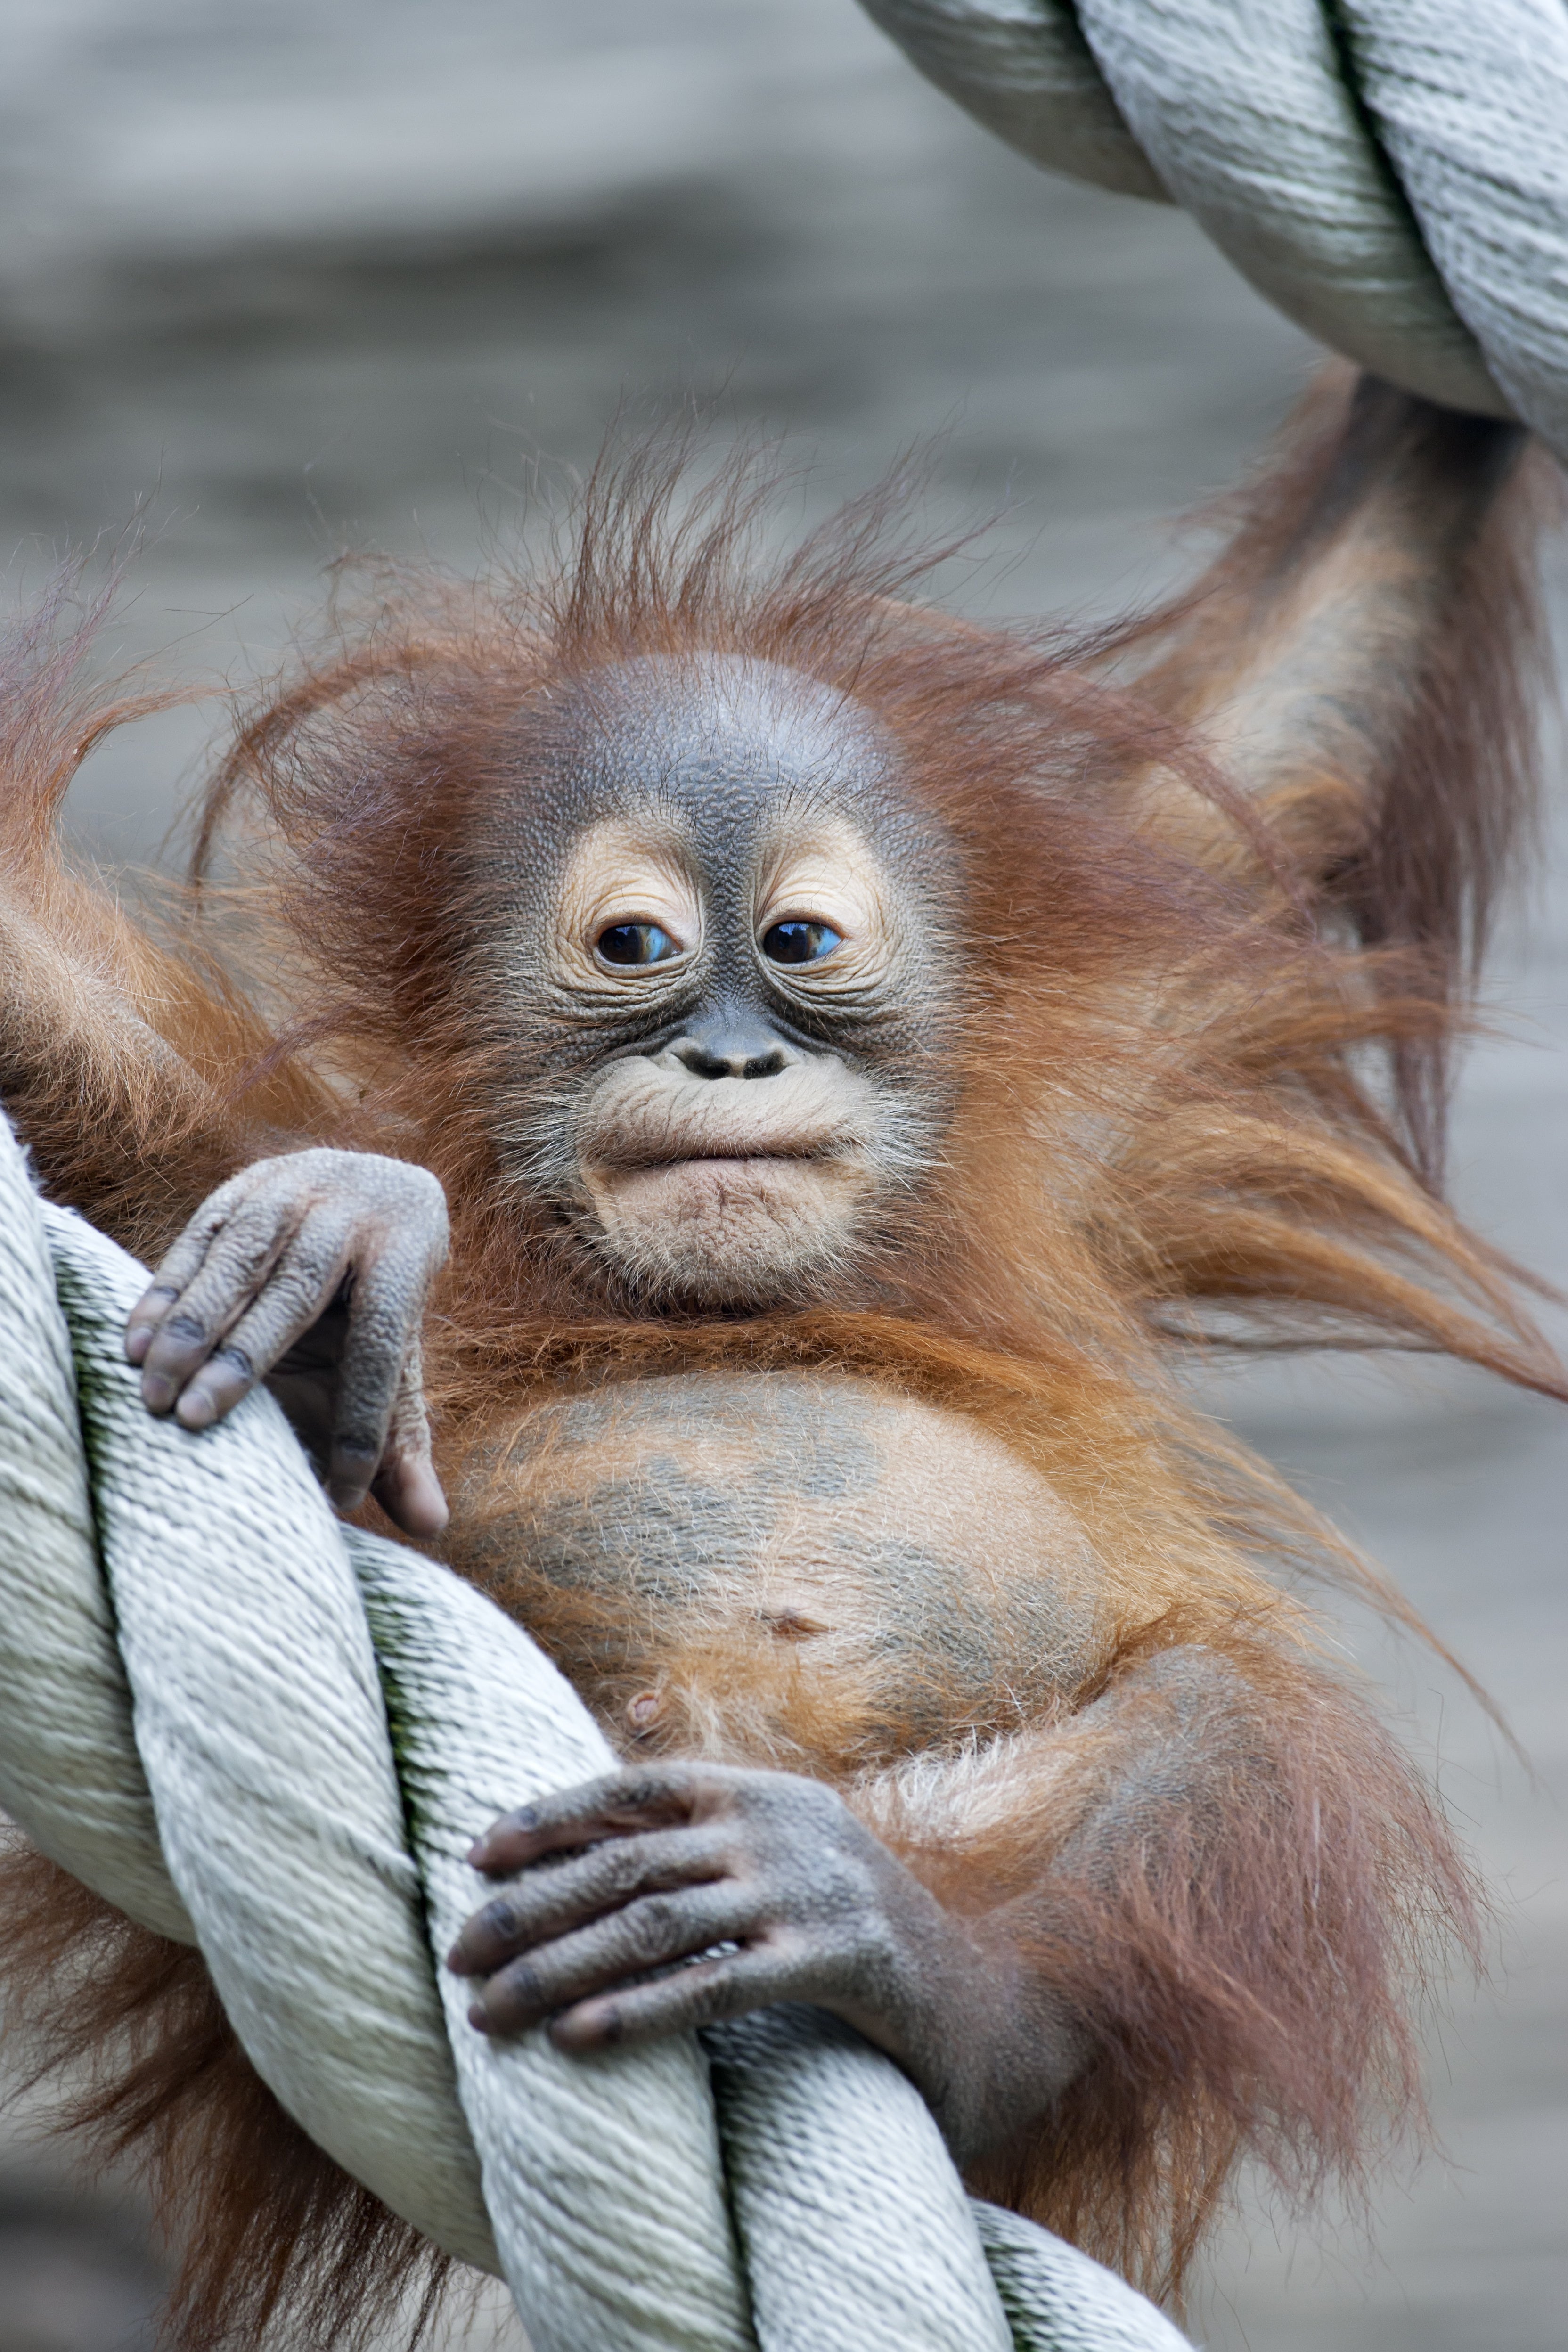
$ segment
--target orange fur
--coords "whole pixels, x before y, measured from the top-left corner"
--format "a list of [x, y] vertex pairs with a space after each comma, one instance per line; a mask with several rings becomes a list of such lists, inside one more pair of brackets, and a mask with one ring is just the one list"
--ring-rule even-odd
[[[1370, 2140], [1417, 2098], [1406, 1982], [1436, 1933], [1474, 1942], [1474, 1893], [1436, 1805], [1360, 1696], [1322, 1666], [1306, 1614], [1262, 1570], [1265, 1558], [1328, 1569], [1404, 1607], [1258, 1464], [1183, 1401], [1171, 1359], [1198, 1339], [1436, 1349], [1561, 1397], [1565, 1381], [1518, 1301], [1515, 1272], [1455, 1219], [1435, 1187], [1443, 1054], [1463, 1018], [1465, 963], [1528, 791], [1530, 476], [1465, 497], [1486, 457], [1424, 415], [1387, 430], [1331, 388], [1256, 490], [1217, 568], [1170, 609], [1088, 638], [975, 630], [904, 600], [918, 573], [874, 500], [771, 570], [750, 562], [758, 492], [736, 471], [679, 514], [686, 478], [651, 459], [595, 478], [561, 568], [479, 588], [395, 580], [360, 625], [244, 723], [208, 797], [185, 928], [156, 950], [57, 864], [48, 827], [84, 726], [37, 639], [14, 658], [10, 896], [0, 903], [4, 1091], [47, 1186], [152, 1253], [215, 1181], [285, 1134], [417, 1158], [447, 1186], [455, 1248], [426, 1339], [440, 1455], [458, 1506], [447, 1553], [519, 1613], [615, 1722], [631, 1669], [604, 1664], [611, 1598], [552, 1588], [507, 1533], [520, 1494], [510, 1457], [542, 1400], [670, 1370], [832, 1370], [973, 1417], [1040, 1473], [1088, 1535], [1102, 1633], [1092, 1672], [1032, 1723], [946, 1685], [934, 1643], [906, 1716], [828, 1704], [810, 1682], [680, 1625], [636, 1664], [681, 1696], [661, 1738], [828, 1774], [949, 1901], [1018, 1929], [1044, 1991], [1082, 2020], [1092, 2057], [1044, 2135], [987, 2168], [985, 2185], [1172, 2292], [1244, 2146], [1308, 2189], [1327, 2166], [1356, 2177]], [[961, 856], [972, 986], [952, 1045], [959, 1106], [940, 1182], [900, 1213], [831, 1306], [743, 1318], [639, 1317], [616, 1305], [574, 1244], [500, 1183], [491, 1138], [508, 1110], [493, 1013], [464, 990], [470, 951], [504, 911], [463, 844], [489, 803], [527, 790], [530, 743], [563, 688], [610, 658], [708, 649], [759, 655], [851, 692], [886, 725]], [[183, 2341], [251, 2340], [293, 2302], [324, 2344], [353, 2322], [345, 2263], [415, 2257], [270, 2106], [202, 1999], [193, 1963], [112, 1925], [24, 1857], [8, 1883], [31, 1906], [17, 1946], [47, 2056], [96, 2052], [107, 2076], [87, 2116], [116, 2145], [148, 2135], [167, 2182], [195, 2199]], [[1376, 584], [1406, 651], [1389, 709], [1276, 759], [1255, 796], [1217, 761], [1205, 727], [1258, 652], [1287, 638], [1321, 560]], [[1113, 1866], [1084, 1843], [1093, 1794], [1135, 1785], [1140, 1745], [1172, 1757], [1178, 1791]], [[1410, 585], [1415, 507], [1377, 495], [1420, 467], [1458, 486], [1442, 542]], [[1193, 1724], [1157, 1663], [1195, 1647], [1226, 1665]], [[93, 1963], [118, 1933], [138, 1957], [127, 1980]], [[277, 2157], [241, 2159], [247, 2116]], [[129, 1018], [166, 1044], [138, 1060]], [[46, 1989], [75, 1969], [68, 2012]]]

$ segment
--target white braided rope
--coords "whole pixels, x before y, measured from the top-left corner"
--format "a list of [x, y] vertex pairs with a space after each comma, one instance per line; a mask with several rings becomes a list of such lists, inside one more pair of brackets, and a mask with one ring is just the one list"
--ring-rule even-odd
[[1036, 163], [1114, 189], [1180, 202], [1257, 289], [1314, 335], [1385, 379], [1457, 409], [1521, 417], [1568, 459], [1568, 0], [863, 0], [863, 5], [930, 78]]
[[923, 2102], [892, 2063], [816, 2011], [772, 2011], [713, 2032], [588, 2059], [564, 2056], [541, 2032], [494, 2042], [468, 2027], [466, 1989], [435, 1964], [484, 1891], [462, 1855], [500, 1810], [605, 1769], [611, 1751], [572, 1689], [520, 1629], [457, 1577], [395, 1545], [338, 1526], [275, 1405], [262, 1395], [199, 1437], [147, 1417], [121, 1349], [125, 1315], [147, 1279], [137, 1264], [79, 1219], [38, 1202], [8, 1126], [0, 1118], [0, 1801], [42, 1849], [143, 1925], [200, 1948], [246, 2051], [284, 2105], [337, 2160], [442, 2248], [507, 2278], [536, 2352], [1180, 2352], [1184, 2338], [1111, 2273], [1032, 2225], [967, 2200]]

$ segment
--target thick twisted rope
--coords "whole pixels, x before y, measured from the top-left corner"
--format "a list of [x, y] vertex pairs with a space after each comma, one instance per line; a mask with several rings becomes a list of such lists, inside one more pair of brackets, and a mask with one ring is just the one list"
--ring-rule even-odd
[[863, 5], [930, 78], [1001, 136], [1042, 165], [1122, 192], [1181, 203], [1259, 291], [1315, 336], [1384, 379], [1453, 408], [1521, 418], [1568, 460], [1568, 8], [1563, 0], [863, 0]]
[[711, 2032], [586, 2059], [560, 2053], [542, 2032], [493, 2041], [467, 2025], [468, 1990], [435, 1964], [484, 1891], [463, 1854], [500, 1811], [610, 1768], [608, 1746], [574, 1692], [519, 1627], [455, 1576], [396, 1545], [338, 1526], [272, 1401], [254, 1396], [225, 1424], [196, 1436], [145, 1414], [121, 1338], [145, 1272], [82, 1220], [38, 1202], [10, 1130], [0, 1118], [0, 1800], [39, 1847], [138, 1922], [201, 1949], [244, 2049], [285, 2107], [340, 2163], [443, 2249], [507, 2278], [535, 2352], [1179, 2352], [1184, 2339], [1124, 2283], [1043, 2231], [966, 2197], [921, 2097], [889, 2062], [820, 2012], [777, 2009]]

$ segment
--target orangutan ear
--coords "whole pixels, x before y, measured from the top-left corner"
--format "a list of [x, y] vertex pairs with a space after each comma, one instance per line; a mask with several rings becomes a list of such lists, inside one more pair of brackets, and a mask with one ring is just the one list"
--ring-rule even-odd
[[[1510, 491], [1525, 436], [1520, 427], [1454, 413], [1336, 367], [1309, 398], [1272, 466], [1240, 502], [1239, 526], [1214, 564], [1151, 633], [1152, 659], [1137, 682], [1141, 698], [1193, 736], [1267, 824], [1274, 854], [1307, 894], [1336, 893], [1336, 879], [1373, 862], [1422, 862], [1441, 905], [1406, 908], [1405, 933], [1442, 920], [1466, 861], [1484, 891], [1529, 776], [1530, 666], [1539, 640], [1526, 560], [1533, 526], [1552, 499], [1532, 467]], [[1144, 785], [1148, 818], [1211, 864], [1241, 872], [1255, 857], [1235, 824], [1168, 770]]]

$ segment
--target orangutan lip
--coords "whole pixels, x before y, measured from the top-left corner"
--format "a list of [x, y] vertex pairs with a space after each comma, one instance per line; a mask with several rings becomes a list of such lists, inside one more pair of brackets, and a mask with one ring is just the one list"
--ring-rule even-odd
[[708, 1149], [689, 1154], [677, 1155], [662, 1154], [645, 1158], [620, 1156], [606, 1164], [608, 1172], [622, 1174], [651, 1174], [716, 1166], [775, 1165], [819, 1162], [838, 1155], [822, 1147], [747, 1149], [739, 1146], [733, 1150]]

